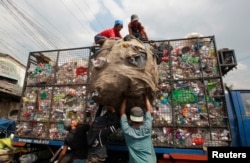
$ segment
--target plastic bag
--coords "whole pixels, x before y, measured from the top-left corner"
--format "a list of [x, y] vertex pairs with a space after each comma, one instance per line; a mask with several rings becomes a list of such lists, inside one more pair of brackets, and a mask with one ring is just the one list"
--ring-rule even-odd
[[197, 100], [197, 96], [189, 89], [178, 89], [180, 90], [175, 90], [173, 93], [173, 95], [174, 103], [178, 104], [182, 104], [195, 103]]
[[37, 156], [33, 153], [29, 153], [31, 154], [25, 154], [19, 157], [19, 159], [20, 163], [35, 163], [37, 160]]

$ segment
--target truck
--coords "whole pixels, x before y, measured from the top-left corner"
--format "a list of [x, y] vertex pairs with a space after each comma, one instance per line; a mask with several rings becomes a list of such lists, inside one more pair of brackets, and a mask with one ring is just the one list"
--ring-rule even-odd
[[[250, 128], [249, 124], [250, 116], [250, 90], [234, 90], [226, 85], [223, 81], [223, 77], [236, 68], [237, 64], [235, 53], [233, 49], [223, 48], [218, 50], [216, 46], [215, 36], [203, 36], [201, 37], [196, 37], [165, 40], [158, 40], [153, 42], [142, 42], [138, 40], [138, 44], [146, 49], [151, 51], [156, 64], [159, 80], [156, 84], [158, 89], [152, 101], [153, 109], [153, 124], [152, 139], [157, 157], [158, 162], [204, 162], [208, 160], [207, 147], [250, 147]], [[91, 85], [91, 77], [94, 69], [102, 69], [94, 64], [101, 65], [103, 60], [98, 60], [98, 53], [104, 47], [94, 46], [85, 47], [30, 52], [28, 60], [23, 89], [22, 94], [21, 106], [19, 111], [13, 145], [39, 149], [48, 148], [54, 153], [63, 146], [63, 141], [68, 131], [65, 127], [65, 122], [75, 118], [83, 119], [85, 121], [93, 120], [96, 112], [98, 108], [98, 104], [93, 97], [97, 94], [90, 89]], [[107, 162], [128, 161], [128, 152], [122, 135], [122, 131], [118, 130], [116, 134], [110, 136], [108, 149], [109, 155]], [[120, 46], [123, 47], [128, 47], [129, 41], [124, 39]], [[145, 57], [145, 53], [143, 53], [143, 59], [147, 60], [149, 56]], [[119, 99], [114, 99], [114, 101], [119, 103]], [[109, 64], [108, 60], [105, 64]]]

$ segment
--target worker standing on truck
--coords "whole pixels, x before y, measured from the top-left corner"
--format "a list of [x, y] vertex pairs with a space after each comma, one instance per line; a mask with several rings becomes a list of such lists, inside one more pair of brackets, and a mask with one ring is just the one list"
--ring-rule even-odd
[[139, 107], [135, 107], [131, 108], [130, 113], [131, 126], [129, 123], [126, 114], [126, 105], [127, 99], [125, 98], [123, 99], [120, 110], [121, 120], [120, 119], [121, 127], [129, 152], [129, 162], [132, 163], [156, 163], [156, 156], [151, 136], [152, 134], [152, 122], [151, 111], [152, 107], [148, 98], [148, 96], [145, 96], [146, 111], [145, 116], [143, 110]]
[[116, 20], [113, 27], [109, 29], [107, 29], [101, 32], [94, 37], [95, 44], [97, 44], [102, 45], [107, 38], [122, 38], [121, 34], [120, 33], [120, 32], [123, 27], [123, 21], [121, 20]]
[[128, 25], [129, 34], [134, 36], [139, 39], [143, 41], [149, 41], [149, 39], [146, 32], [145, 33], [145, 29], [144, 27], [139, 20], [138, 16], [135, 14], [134, 13], [131, 17], [131, 21]]
[[72, 163], [85, 163], [87, 158], [88, 151], [87, 138], [87, 132], [90, 128], [90, 124], [86, 123], [87, 124], [80, 124], [82, 123], [78, 120], [76, 119], [71, 121], [70, 129], [65, 139], [63, 148], [59, 155], [58, 159], [58, 163], [63, 160], [64, 156], [65, 156], [68, 149], [69, 147], [71, 150], [72, 155], [71, 157]]

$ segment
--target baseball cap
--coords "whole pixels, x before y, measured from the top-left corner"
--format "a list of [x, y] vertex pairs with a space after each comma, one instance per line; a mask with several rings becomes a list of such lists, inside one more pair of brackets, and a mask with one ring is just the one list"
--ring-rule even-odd
[[143, 116], [143, 110], [139, 107], [133, 107], [130, 111], [130, 117], [131, 121], [136, 122], [143, 122], [144, 117]]
[[131, 17], [131, 20], [132, 22], [138, 20], [139, 19], [137, 15], [135, 14], [134, 13]]
[[123, 25], [123, 21], [121, 20], [115, 20], [115, 25]]

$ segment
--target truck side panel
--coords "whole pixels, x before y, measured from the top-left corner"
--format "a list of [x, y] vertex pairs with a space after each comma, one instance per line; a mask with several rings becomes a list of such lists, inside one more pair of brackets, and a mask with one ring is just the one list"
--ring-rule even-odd
[[232, 143], [231, 145], [235, 147], [240, 146], [250, 146], [250, 99], [250, 91], [248, 90], [234, 90], [229, 92], [227, 98], [226, 97], [229, 117], [232, 133]]
[[[157, 97], [153, 103], [154, 111], [152, 114], [153, 118], [153, 133], [152, 138], [157, 154], [165, 154], [169, 155], [178, 154], [196, 154], [206, 156], [204, 147], [211, 146], [230, 146], [232, 138], [229, 125], [229, 118], [227, 112], [221, 69], [215, 43], [215, 39], [212, 35], [208, 37], [157, 41], [156, 44], [157, 48], [155, 53], [160, 57], [161, 61], [158, 66], [158, 70], [160, 74], [159, 92], [157, 92]], [[15, 140], [28, 143], [52, 145], [62, 145], [64, 139], [67, 133], [64, 125], [64, 121], [76, 118], [87, 120], [94, 118], [94, 111], [99, 107], [92, 98], [93, 93], [88, 91], [90, 83], [92, 65], [90, 61], [93, 54], [93, 47], [54, 50], [30, 53], [29, 60], [26, 72], [25, 83], [22, 95], [22, 106], [19, 113], [17, 136]], [[114, 137], [110, 137], [115, 150], [126, 150], [122, 132], [118, 132]], [[231, 112], [232, 116], [242, 114]], [[239, 128], [237, 124], [233, 130]], [[246, 137], [242, 140], [246, 143]]]

